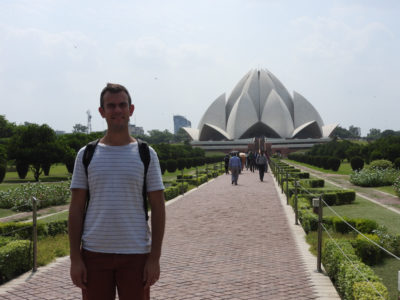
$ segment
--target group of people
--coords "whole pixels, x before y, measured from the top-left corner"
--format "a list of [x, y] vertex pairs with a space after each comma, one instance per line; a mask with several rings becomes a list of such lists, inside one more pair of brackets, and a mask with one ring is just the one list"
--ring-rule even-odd
[[237, 185], [239, 175], [245, 166], [248, 171], [249, 168], [252, 173], [258, 168], [260, 181], [264, 181], [264, 173], [268, 171], [268, 162], [269, 160], [267, 152], [261, 151], [258, 153], [254, 153], [250, 151], [246, 154], [239, 154], [238, 152], [232, 153], [232, 155], [227, 154], [224, 159], [225, 167], [225, 171], [228, 175], [230, 170], [232, 178], [231, 181], [232, 185]]

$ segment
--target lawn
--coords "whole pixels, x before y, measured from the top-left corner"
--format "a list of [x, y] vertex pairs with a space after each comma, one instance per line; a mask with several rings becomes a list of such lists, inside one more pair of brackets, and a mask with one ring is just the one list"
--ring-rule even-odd
[[375, 273], [383, 280], [383, 284], [388, 288], [389, 294], [389, 300], [398, 300], [398, 290], [397, 292], [398, 284], [398, 272], [400, 269], [400, 261], [394, 258], [385, 258], [382, 264], [377, 265], [372, 267]]
[[295, 161], [287, 159], [283, 159], [282, 161], [292, 163], [297, 165], [302, 166], [318, 171], [328, 174], [351, 175], [350, 174], [353, 172], [351, 168], [350, 163], [346, 162], [342, 162], [338, 171], [328, 170], [314, 166], [308, 164]]
[[[379, 225], [383, 225], [387, 227], [389, 231], [396, 234], [400, 234], [400, 215], [385, 208], [370, 201], [357, 196], [355, 201], [351, 204], [330, 207], [341, 216], [345, 216], [351, 218], [365, 218], [375, 220]], [[333, 216], [335, 215], [329, 208], [325, 207], [322, 213], [326, 216]]]
[[[67, 170], [66, 166], [63, 164], [56, 164], [52, 165], [48, 176], [44, 176], [44, 174], [40, 175], [39, 180], [43, 182], [51, 182], [64, 181], [70, 179], [71, 175]], [[25, 179], [19, 179], [17, 171], [11, 172], [6, 172], [6, 174], [3, 183], [0, 184], [0, 188], [2, 189], [3, 185], [8, 184], [22, 183], [31, 182], [36, 182], [33, 175], [33, 171], [29, 170]]]

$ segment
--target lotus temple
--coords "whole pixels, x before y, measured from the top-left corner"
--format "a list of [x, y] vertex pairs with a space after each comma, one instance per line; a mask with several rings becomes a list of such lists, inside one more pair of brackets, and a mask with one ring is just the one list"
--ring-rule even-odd
[[280, 152], [286, 153], [303, 148], [308, 148], [315, 144], [329, 141], [331, 134], [338, 124], [325, 125], [319, 113], [307, 99], [300, 94], [294, 91], [292, 96], [281, 82], [270, 72], [264, 69], [255, 69], [248, 72], [236, 85], [228, 98], [223, 94], [213, 101], [202, 117], [197, 128], [183, 128], [192, 140], [191, 144], [208, 150], [228, 151], [234, 149], [245, 151], [253, 145], [256, 139], [262, 139], [268, 146], [271, 152]]

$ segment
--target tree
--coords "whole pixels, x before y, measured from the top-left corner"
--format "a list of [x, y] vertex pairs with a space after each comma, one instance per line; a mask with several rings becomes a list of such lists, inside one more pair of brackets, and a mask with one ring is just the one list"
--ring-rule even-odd
[[10, 159], [15, 159], [17, 164], [20, 163], [29, 164], [34, 174], [35, 180], [38, 181], [41, 174], [42, 174], [43, 170], [42, 166], [54, 163], [60, 160], [63, 152], [61, 146], [56, 141], [56, 134], [48, 125], [44, 124], [40, 126], [36, 124], [31, 124], [27, 125], [23, 125], [17, 126], [14, 134], [10, 140], [10, 143], [8, 149], [8, 155]]
[[361, 131], [360, 127], [356, 127], [352, 125], [349, 126], [349, 131], [354, 138], [359, 138], [361, 135]]
[[148, 131], [149, 136], [147, 141], [151, 144], [168, 143], [169, 143], [173, 140], [174, 136], [174, 135], [167, 130], [162, 131], [158, 130], [154, 129], [156, 130], [152, 130]]
[[337, 127], [336, 127], [332, 133], [332, 136], [335, 136], [343, 139], [346, 138], [351, 138], [353, 137], [351, 132], [348, 130], [339, 126]]
[[88, 127], [78, 123], [73, 126], [73, 133], [88, 133]]
[[7, 120], [4, 115], [0, 115], [0, 138], [4, 138], [11, 137], [14, 131], [16, 126], [15, 123], [11, 123], [8, 121]]
[[381, 134], [381, 130], [380, 129], [372, 128], [371, 128], [369, 132], [366, 137], [368, 138], [366, 139], [374, 140], [380, 138]]
[[182, 128], [180, 128], [176, 134], [174, 136], [174, 141], [177, 142], [182, 142], [186, 144], [191, 140], [191, 139], [184, 129]]

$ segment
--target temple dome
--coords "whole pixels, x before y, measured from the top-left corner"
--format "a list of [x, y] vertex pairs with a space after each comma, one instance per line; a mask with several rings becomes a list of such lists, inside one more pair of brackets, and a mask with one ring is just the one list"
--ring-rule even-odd
[[292, 97], [284, 86], [272, 73], [264, 69], [259, 70], [250, 70], [236, 85], [227, 100], [224, 93], [213, 101], [201, 118], [197, 129], [189, 128], [184, 128], [194, 141], [212, 141], [244, 139], [263, 136], [268, 138], [321, 138], [328, 137], [337, 126], [337, 124], [325, 125], [317, 111], [307, 99], [295, 91]]

